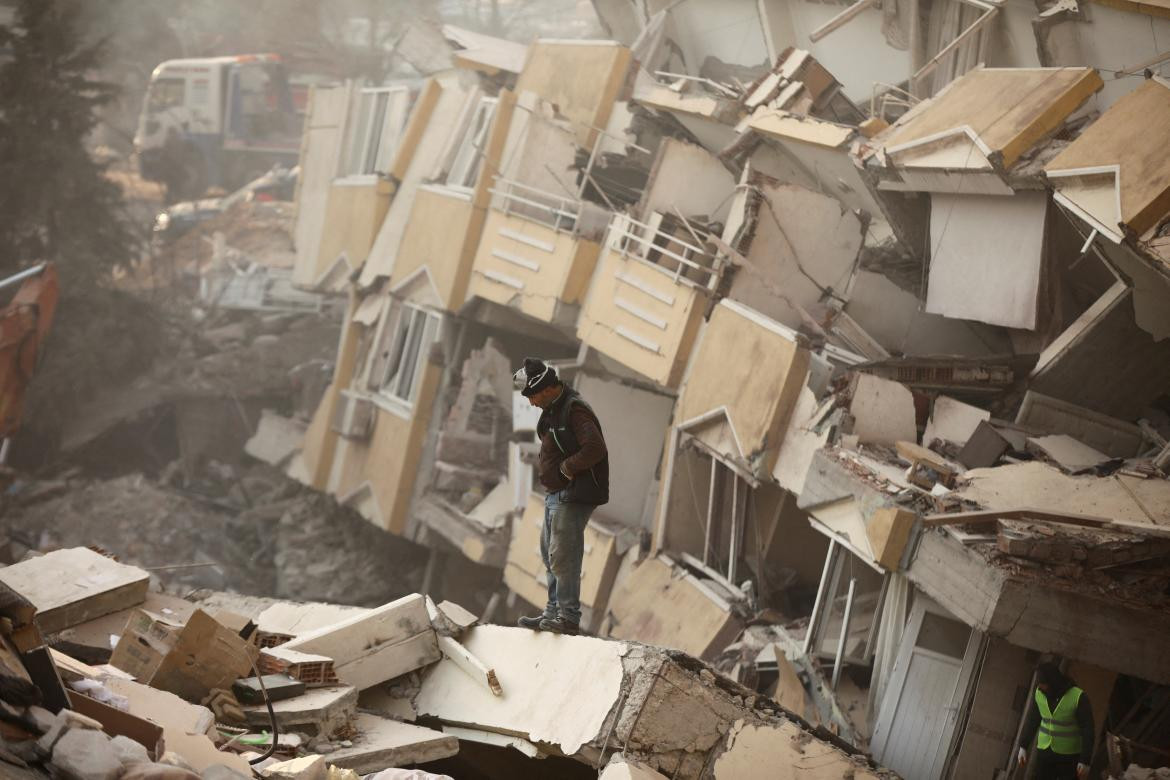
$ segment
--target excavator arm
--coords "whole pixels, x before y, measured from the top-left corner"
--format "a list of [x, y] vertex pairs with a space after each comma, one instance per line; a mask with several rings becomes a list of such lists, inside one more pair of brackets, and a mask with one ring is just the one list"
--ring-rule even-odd
[[[50, 329], [58, 299], [58, 278], [53, 263], [43, 263], [0, 281], [0, 296], [6, 288], [21, 285], [12, 298], [0, 311], [0, 441], [9, 439], [19, 428], [28, 384], [36, 367], [39, 353]], [[0, 452], [7, 451], [6, 441]]]

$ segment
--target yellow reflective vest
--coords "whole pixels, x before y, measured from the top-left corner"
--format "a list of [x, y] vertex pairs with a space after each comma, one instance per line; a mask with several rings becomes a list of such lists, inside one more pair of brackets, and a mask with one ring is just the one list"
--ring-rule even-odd
[[1076, 713], [1080, 699], [1083, 693], [1082, 689], [1074, 686], [1069, 688], [1062, 696], [1055, 709], [1050, 709], [1049, 700], [1038, 687], [1035, 692], [1035, 700], [1041, 716], [1036, 745], [1040, 749], [1047, 749], [1059, 755], [1075, 755], [1080, 753], [1082, 748], [1081, 732], [1077, 720]]

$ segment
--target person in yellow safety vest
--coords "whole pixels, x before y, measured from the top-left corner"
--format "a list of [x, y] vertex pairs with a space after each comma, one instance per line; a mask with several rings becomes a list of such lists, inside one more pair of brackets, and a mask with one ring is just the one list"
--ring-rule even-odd
[[1017, 762], [1022, 767], [1026, 765], [1028, 758], [1028, 749], [1035, 736], [1036, 742], [1036, 780], [1083, 780], [1087, 778], [1094, 745], [1094, 724], [1089, 698], [1055, 663], [1044, 662], [1037, 669], [1037, 686], [1034, 697], [1034, 706], [1029, 707], [1017, 754]]

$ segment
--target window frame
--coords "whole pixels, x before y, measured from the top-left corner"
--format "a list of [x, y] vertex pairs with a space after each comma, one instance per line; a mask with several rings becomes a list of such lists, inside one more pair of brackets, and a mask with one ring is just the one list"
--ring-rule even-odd
[[424, 306], [406, 301], [391, 301], [371, 358], [370, 372], [369, 385], [377, 397], [405, 410], [413, 408], [424, 366], [432, 345], [441, 337], [442, 317]]
[[484, 152], [493, 127], [499, 104], [498, 97], [483, 94], [477, 91], [468, 98], [460, 117], [457, 132], [452, 135], [450, 143], [443, 156], [443, 161], [436, 171], [433, 179], [447, 189], [469, 194], [474, 190], [483, 166]]
[[[368, 183], [387, 173], [402, 139], [409, 115], [411, 99], [410, 88], [404, 85], [362, 87], [356, 91], [356, 100], [350, 112], [349, 125], [344, 134], [345, 142], [338, 159], [338, 179], [347, 182]], [[389, 124], [394, 116], [393, 105], [396, 94], [406, 96], [406, 105], [399, 125], [393, 127]]]

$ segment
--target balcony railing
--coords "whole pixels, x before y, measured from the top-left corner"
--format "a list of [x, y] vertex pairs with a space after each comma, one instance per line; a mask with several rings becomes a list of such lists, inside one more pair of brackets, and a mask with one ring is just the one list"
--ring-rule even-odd
[[[686, 224], [666, 225], [660, 214], [655, 216], [656, 224], [641, 222], [623, 214], [615, 214], [609, 227], [609, 248], [628, 258], [636, 259], [653, 267], [672, 278], [673, 282], [713, 290], [718, 286], [723, 267], [723, 259], [717, 254], [714, 245], [700, 246], [693, 242], [696, 238], [703, 241], [703, 234]], [[670, 227], [671, 231], [663, 230], [663, 226]]]
[[576, 228], [581, 210], [581, 201], [575, 198], [551, 194], [540, 189], [511, 180], [496, 177], [495, 186], [489, 191], [498, 199], [494, 205], [496, 209], [507, 215], [516, 215], [548, 226], [557, 231], [564, 232], [573, 232]]

